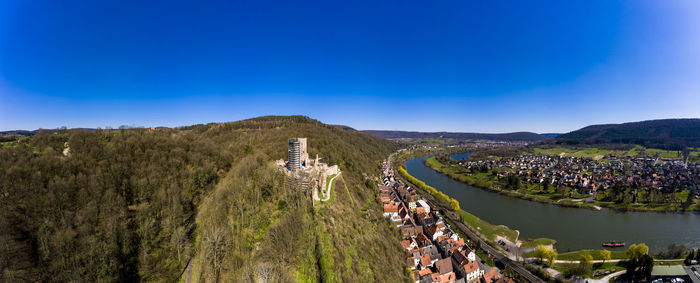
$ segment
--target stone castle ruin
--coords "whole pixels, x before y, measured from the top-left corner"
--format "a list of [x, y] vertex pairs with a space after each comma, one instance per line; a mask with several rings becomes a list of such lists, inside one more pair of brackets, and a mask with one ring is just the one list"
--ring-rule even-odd
[[288, 161], [280, 160], [276, 161], [277, 168], [284, 171], [290, 182], [288, 182], [291, 186], [304, 191], [310, 191], [311, 189], [324, 188], [326, 184], [327, 177], [336, 174], [338, 174], [339, 170], [337, 165], [330, 166], [325, 163], [321, 162], [318, 153], [315, 159], [311, 160], [307, 150], [307, 138], [291, 138], [288, 142]]

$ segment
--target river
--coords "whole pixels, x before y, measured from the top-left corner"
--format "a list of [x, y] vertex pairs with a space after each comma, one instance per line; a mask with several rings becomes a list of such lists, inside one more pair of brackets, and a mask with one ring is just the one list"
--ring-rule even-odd
[[[646, 243], [653, 252], [672, 243], [683, 244], [689, 247], [700, 247], [700, 215], [693, 213], [619, 212], [607, 209], [599, 211], [587, 209], [563, 207], [550, 204], [545, 204], [502, 195], [472, 186], [452, 179], [433, 170], [425, 165], [423, 161], [427, 156], [410, 159], [405, 163], [408, 173], [440, 191], [459, 201], [462, 209], [494, 224], [502, 224], [520, 231], [520, 239], [547, 237], [557, 240], [556, 246], [559, 252], [583, 249], [600, 249], [602, 242], [614, 240], [626, 242], [628, 246], [632, 243]], [[466, 158], [467, 154], [452, 156], [456, 159]], [[616, 248], [623, 251], [627, 248]]]

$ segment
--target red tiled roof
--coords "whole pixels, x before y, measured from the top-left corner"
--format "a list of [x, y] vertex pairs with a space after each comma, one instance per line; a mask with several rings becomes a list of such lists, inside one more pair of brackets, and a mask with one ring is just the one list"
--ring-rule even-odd
[[447, 274], [453, 272], [452, 263], [451, 259], [449, 258], [443, 258], [445, 259], [438, 260], [435, 264], [437, 269], [440, 274]]
[[434, 273], [428, 268], [425, 269], [419, 271], [419, 277], [422, 277], [426, 275]]
[[441, 274], [439, 283], [447, 283], [454, 282], [456, 279], [456, 274], [453, 272], [448, 274], [442, 275]]
[[398, 213], [398, 205], [392, 204], [385, 204], [384, 207], [384, 212], [387, 213], [394, 213], [394, 212]]
[[471, 261], [463, 266], [465, 270], [465, 273], [469, 274], [470, 273], [475, 271], [479, 269], [479, 268], [478, 264], [474, 261]]
[[419, 246], [423, 247], [424, 246], [432, 245], [432, 243], [430, 239], [423, 233], [422, 233], [417, 237], [417, 241], [419, 245]]
[[458, 250], [457, 252], [453, 252], [451, 255], [452, 257], [458, 265], [463, 265], [468, 263], [468, 260], [466, 254], [465, 254], [461, 251]]
[[459, 251], [459, 247], [460, 246], [456, 245], [450, 248], [448, 253], [451, 255]]
[[499, 278], [498, 272], [496, 268], [492, 268], [488, 273], [486, 273], [482, 276], [485, 282], [488, 283], [492, 283]]
[[421, 264], [423, 268], [430, 266], [432, 264], [431, 259], [429, 254], [424, 254], [421, 258]]

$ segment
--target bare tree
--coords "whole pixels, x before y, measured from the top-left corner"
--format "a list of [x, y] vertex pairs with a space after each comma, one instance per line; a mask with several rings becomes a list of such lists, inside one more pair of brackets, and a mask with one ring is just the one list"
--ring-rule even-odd
[[225, 254], [229, 241], [228, 241], [225, 229], [218, 227], [215, 227], [205, 230], [202, 240], [204, 247], [205, 255], [207, 262], [208, 262], [212, 272], [209, 274], [211, 282], [218, 282]]
[[270, 282], [277, 282], [279, 278], [279, 272], [276, 266], [272, 264], [267, 262], [257, 264], [255, 268], [255, 273], [256, 281], [265, 283]]
[[171, 237], [171, 245], [175, 248], [177, 255], [179, 264], [180, 262], [181, 264], [181, 257], [183, 252], [185, 248], [185, 245], [187, 241], [187, 235], [185, 229], [181, 226], [176, 228]]

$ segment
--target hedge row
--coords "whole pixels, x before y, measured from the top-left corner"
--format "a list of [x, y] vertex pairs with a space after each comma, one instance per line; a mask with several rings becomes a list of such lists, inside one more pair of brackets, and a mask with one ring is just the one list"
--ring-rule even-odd
[[399, 167], [399, 173], [411, 183], [428, 192], [436, 198], [440, 202], [444, 205], [448, 206], [455, 211], [459, 211], [460, 207], [459, 202], [455, 199], [450, 198], [450, 197], [443, 193], [428, 185], [407, 173], [407, 172], [403, 167]]

